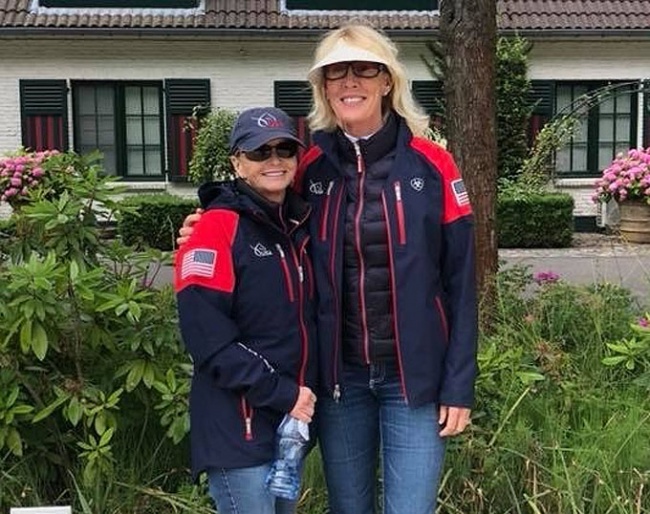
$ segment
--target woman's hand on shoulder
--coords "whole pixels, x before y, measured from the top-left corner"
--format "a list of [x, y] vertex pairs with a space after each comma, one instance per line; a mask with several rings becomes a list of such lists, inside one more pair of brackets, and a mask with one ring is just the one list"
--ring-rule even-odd
[[193, 225], [197, 223], [200, 219], [205, 209], [197, 208], [195, 212], [185, 217], [183, 224], [179, 230], [179, 236], [176, 241], [178, 247], [186, 243], [189, 239], [194, 230]]
[[290, 412], [289, 415], [299, 420], [309, 423], [311, 422], [313, 417], [315, 408], [316, 396], [310, 388], [302, 386], [299, 389], [299, 393], [298, 398], [293, 408]]

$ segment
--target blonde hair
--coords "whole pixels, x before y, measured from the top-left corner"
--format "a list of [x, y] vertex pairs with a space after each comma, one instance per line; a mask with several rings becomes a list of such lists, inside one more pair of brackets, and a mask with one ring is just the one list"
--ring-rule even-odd
[[[429, 128], [429, 118], [417, 104], [414, 100], [409, 87], [405, 68], [399, 60], [397, 47], [387, 36], [368, 26], [357, 24], [351, 24], [326, 33], [316, 48], [314, 55], [314, 64], [319, 62], [342, 40], [347, 44], [372, 52], [386, 61], [386, 66], [391, 77], [392, 87], [389, 93], [384, 100], [384, 109], [391, 108], [404, 118], [411, 131], [417, 136], [423, 136]], [[308, 117], [309, 124], [312, 131], [320, 130], [333, 131], [337, 126], [337, 121], [334, 113], [325, 95], [325, 81], [321, 70], [317, 70], [309, 75], [313, 93], [313, 105]]]

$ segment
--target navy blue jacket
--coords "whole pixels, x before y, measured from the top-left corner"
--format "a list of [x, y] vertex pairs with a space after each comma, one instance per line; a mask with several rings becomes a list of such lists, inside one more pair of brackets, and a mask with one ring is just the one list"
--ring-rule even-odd
[[[395, 158], [381, 195], [384, 215], [387, 224], [393, 320], [399, 366], [404, 394], [411, 406], [419, 406], [432, 401], [449, 406], [472, 407], [476, 374], [477, 318], [473, 216], [465, 187], [451, 155], [440, 146], [425, 139], [413, 137], [404, 120], [400, 119], [395, 143]], [[317, 318], [320, 355], [320, 387], [336, 398], [341, 392], [341, 359], [344, 222], [346, 187], [334, 133], [317, 132], [313, 135], [315, 144], [302, 159], [299, 190], [312, 206], [310, 226], [312, 251], [319, 301]]]
[[200, 196], [207, 210], [195, 227], [189, 241], [178, 250], [175, 265], [175, 283], [182, 336], [194, 364], [190, 404], [192, 466], [195, 477], [202, 471], [214, 467], [235, 468], [259, 465], [273, 459], [275, 430], [285, 414], [291, 411], [298, 397], [299, 384], [316, 388], [317, 371], [313, 271], [305, 249], [308, 243], [307, 222], [310, 207], [290, 191], [284, 208], [275, 210], [244, 183], [210, 184], [200, 190]]

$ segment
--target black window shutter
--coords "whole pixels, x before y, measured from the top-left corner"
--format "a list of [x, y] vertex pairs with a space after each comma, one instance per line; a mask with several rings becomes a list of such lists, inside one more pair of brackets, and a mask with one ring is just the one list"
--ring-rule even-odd
[[188, 123], [196, 109], [199, 116], [208, 113], [210, 104], [210, 79], [165, 79], [165, 98], [167, 126], [168, 166], [171, 180], [183, 180], [187, 177], [189, 163], [192, 157], [193, 148], [197, 127]]
[[308, 81], [276, 81], [274, 84], [274, 100], [275, 106], [283, 110], [291, 116], [298, 117], [306, 116], [310, 111], [312, 103], [312, 92]]
[[36, 151], [50, 150], [55, 149], [65, 152], [68, 148], [67, 85], [66, 80], [20, 80], [19, 85], [20, 92], [21, 112], [22, 145], [26, 148]]
[[[293, 118], [295, 123], [298, 136], [304, 143], [308, 147], [311, 143], [311, 133], [306, 118], [312, 106], [312, 92], [309, 82], [305, 81], [276, 81], [274, 84], [274, 101], [275, 107], [280, 108]], [[299, 156], [304, 152], [301, 148]]]
[[550, 81], [532, 80], [528, 96], [528, 103], [534, 107], [530, 118], [528, 130], [528, 144], [530, 148], [534, 145], [536, 137], [544, 126], [553, 116], [555, 109], [555, 81]]
[[420, 105], [429, 115], [437, 117], [444, 117], [444, 91], [443, 82], [438, 80], [432, 80], [428, 81], [412, 81], [412, 91], [415, 98]]
[[531, 86], [528, 98], [529, 104], [533, 105], [533, 114], [549, 118], [553, 115], [554, 109], [555, 85], [555, 81], [547, 81], [533, 80], [531, 82]]

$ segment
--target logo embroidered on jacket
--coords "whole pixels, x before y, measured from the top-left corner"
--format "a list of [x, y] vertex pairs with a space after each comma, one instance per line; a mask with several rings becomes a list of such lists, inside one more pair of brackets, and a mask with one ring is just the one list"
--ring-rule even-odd
[[422, 191], [424, 187], [424, 179], [420, 177], [415, 177], [410, 180], [410, 184], [413, 189], [418, 192]]
[[184, 255], [181, 266], [181, 279], [185, 279], [189, 276], [196, 276], [209, 278], [213, 277], [216, 262], [217, 252], [216, 250], [206, 249], [194, 249]]
[[324, 190], [322, 182], [314, 182], [310, 180], [309, 190], [312, 194], [319, 195], [320, 195], [324, 194]]
[[451, 186], [458, 206], [469, 205], [469, 197], [466, 188], [462, 179], [457, 179], [451, 182]]
[[256, 257], [265, 257], [273, 255], [273, 253], [269, 250], [261, 243], [258, 243], [254, 246], [250, 246], [254, 253]]

